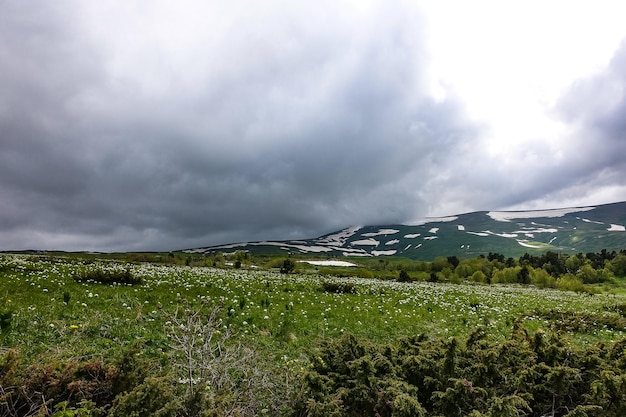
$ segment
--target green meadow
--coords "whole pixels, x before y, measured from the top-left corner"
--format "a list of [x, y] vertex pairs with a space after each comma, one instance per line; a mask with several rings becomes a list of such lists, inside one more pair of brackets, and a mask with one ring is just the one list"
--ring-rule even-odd
[[[525, 285], [383, 280], [379, 279], [320, 275], [313, 270], [287, 274], [265, 268], [220, 268], [120, 261], [113, 258], [62, 256], [2, 255], [0, 261], [0, 352], [4, 356], [0, 368], [2, 415], [29, 415], [141, 415], [316, 415], [303, 397], [312, 396], [309, 376], [320, 368], [314, 361], [326, 343], [351, 338], [376, 346], [417, 337], [435, 341], [458, 340], [461, 347], [479, 329], [493, 346], [507, 342], [517, 328], [530, 338], [537, 334], [558, 334], [560, 347], [578, 350], [622, 340], [626, 334], [626, 320], [622, 314], [626, 298], [618, 294], [561, 291]], [[172, 401], [151, 403], [135, 391], [140, 387], [153, 389], [151, 396]], [[223, 386], [211, 388], [211, 383], [221, 371], [227, 379]], [[91, 380], [84, 367], [98, 366]], [[198, 401], [201, 386], [211, 394]], [[89, 388], [103, 383], [101, 396]], [[84, 388], [72, 388], [72, 381], [82, 381]], [[192, 403], [206, 405], [194, 411]], [[341, 415], [354, 415], [344, 408]], [[29, 385], [33, 392], [23, 392]]]

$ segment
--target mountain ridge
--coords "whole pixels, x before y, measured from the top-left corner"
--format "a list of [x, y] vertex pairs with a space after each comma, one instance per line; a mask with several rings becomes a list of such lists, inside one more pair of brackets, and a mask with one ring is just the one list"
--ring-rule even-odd
[[473, 257], [493, 252], [515, 257], [528, 253], [555, 251], [565, 253], [598, 252], [603, 249], [619, 251], [626, 248], [626, 201], [599, 205], [538, 210], [514, 211], [479, 211], [443, 217], [432, 217], [405, 224], [352, 226], [311, 239], [246, 242], [212, 246], [183, 250], [188, 253], [212, 253], [245, 250], [255, 254], [296, 254], [323, 255], [331, 257], [370, 256], [400, 256], [420, 260], [430, 260], [437, 256]]

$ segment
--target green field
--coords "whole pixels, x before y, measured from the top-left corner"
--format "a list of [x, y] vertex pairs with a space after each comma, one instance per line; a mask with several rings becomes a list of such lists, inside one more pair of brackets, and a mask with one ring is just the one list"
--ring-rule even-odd
[[[314, 364], [311, 359], [326, 340], [336, 340], [346, 333], [375, 344], [386, 344], [402, 338], [423, 335], [432, 340], [449, 340], [455, 336], [462, 344], [476, 328], [484, 330], [490, 342], [499, 343], [510, 337], [515, 324], [531, 335], [538, 331], [559, 332], [562, 343], [575, 349], [585, 349], [599, 342], [608, 343], [625, 337], [626, 326], [620, 309], [626, 302], [622, 295], [577, 293], [515, 285], [498, 285], [415, 282], [322, 276], [309, 273], [284, 274], [264, 269], [218, 268], [119, 262], [113, 259], [3, 255], [0, 260], [0, 348], [5, 355], [0, 372], [5, 377], [3, 391], [7, 391], [8, 353], [20, 356], [15, 375], [20, 375], [43, 360], [62, 374], [68, 363], [124, 363], [132, 351], [133, 359], [161, 377], [168, 378], [193, 391], [196, 373], [185, 359], [185, 345], [196, 350], [208, 345], [207, 336], [227, 347], [244, 347], [248, 357], [254, 357], [258, 370], [267, 368], [270, 376], [299, 380]], [[67, 399], [61, 395], [43, 402], [44, 415], [97, 415], [98, 401], [85, 402], [75, 393]], [[264, 393], [254, 412], [278, 415], [291, 408], [289, 396], [281, 396], [286, 403], [281, 406]], [[102, 284], [88, 278], [108, 275], [113, 276], [133, 276], [138, 284]], [[65, 402], [55, 409], [54, 402], [63, 398]]]

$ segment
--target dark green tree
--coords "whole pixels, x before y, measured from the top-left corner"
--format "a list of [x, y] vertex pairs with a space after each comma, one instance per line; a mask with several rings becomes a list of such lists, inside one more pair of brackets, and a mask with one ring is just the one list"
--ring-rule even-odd
[[401, 282], [407, 282], [411, 281], [411, 279], [409, 275], [405, 270], [401, 270], [399, 273], [398, 281]]
[[523, 284], [530, 284], [530, 272], [527, 266], [525, 264], [520, 270], [517, 275], [517, 279], [518, 283]]
[[294, 261], [288, 258], [284, 260], [280, 270], [280, 272], [285, 274], [292, 273], [295, 269], [296, 265]]

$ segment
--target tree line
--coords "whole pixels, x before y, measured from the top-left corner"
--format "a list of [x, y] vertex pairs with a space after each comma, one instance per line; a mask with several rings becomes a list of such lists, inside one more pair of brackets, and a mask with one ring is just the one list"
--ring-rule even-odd
[[506, 257], [502, 254], [490, 252], [487, 256], [481, 255], [475, 258], [460, 259], [455, 256], [439, 256], [431, 262], [412, 262], [400, 264], [398, 277], [400, 281], [426, 280], [436, 282], [455, 282], [470, 281], [489, 284], [504, 283], [532, 284], [543, 288], [548, 287], [569, 290], [584, 290], [584, 284], [597, 284], [611, 281], [626, 276], [626, 250], [616, 251], [601, 250], [602, 252], [570, 255], [549, 251], [540, 255], [531, 255], [526, 253], [517, 259]]

